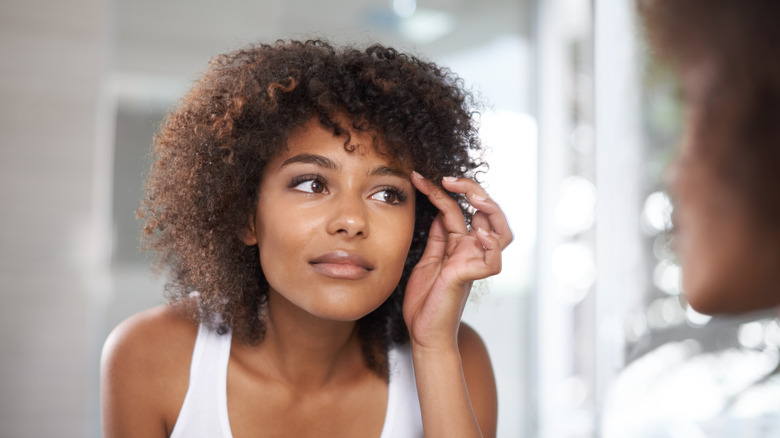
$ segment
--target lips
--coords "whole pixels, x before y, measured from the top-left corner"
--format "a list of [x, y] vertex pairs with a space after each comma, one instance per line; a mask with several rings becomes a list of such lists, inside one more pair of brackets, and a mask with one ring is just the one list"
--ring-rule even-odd
[[359, 254], [345, 251], [334, 251], [319, 256], [313, 259], [309, 262], [316, 272], [331, 278], [357, 280], [365, 277], [375, 268], [369, 261]]

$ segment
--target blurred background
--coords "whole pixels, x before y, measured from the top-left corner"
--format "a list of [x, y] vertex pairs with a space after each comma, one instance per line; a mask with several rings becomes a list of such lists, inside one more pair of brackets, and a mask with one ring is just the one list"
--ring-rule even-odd
[[[697, 436], [696, 422], [718, 413], [717, 406], [691, 412], [641, 404], [659, 373], [699, 355], [727, 351], [763, 360], [749, 371], [757, 378], [777, 365], [780, 326], [765, 314], [714, 320], [691, 311], [680, 294], [680, 270], [670, 249], [671, 203], [663, 188], [663, 171], [672, 156], [680, 127], [680, 109], [672, 76], [656, 64], [643, 41], [630, 0], [338, 0], [327, 2], [308, 0], [4, 0], [0, 5], [0, 437], [100, 437], [98, 379], [100, 350], [108, 332], [130, 314], [162, 302], [162, 279], [151, 276], [148, 256], [137, 252], [139, 226], [135, 218], [153, 134], [162, 118], [214, 55], [262, 40], [321, 37], [340, 43], [381, 42], [452, 68], [484, 104], [479, 121], [491, 168], [485, 179], [488, 190], [504, 208], [517, 238], [506, 252], [503, 273], [477, 286], [464, 318], [481, 332], [491, 353], [499, 386], [499, 437]], [[672, 418], [684, 422], [683, 435], [631, 432], [633, 426]], [[712, 392], [685, 400], [695, 406], [713, 398]], [[649, 415], [636, 419], [628, 414], [640, 404]], [[625, 377], [628, 369], [641, 362], [643, 372]], [[712, 365], [705, 360], [692, 371]], [[728, 367], [745, 366], [733, 360]]]

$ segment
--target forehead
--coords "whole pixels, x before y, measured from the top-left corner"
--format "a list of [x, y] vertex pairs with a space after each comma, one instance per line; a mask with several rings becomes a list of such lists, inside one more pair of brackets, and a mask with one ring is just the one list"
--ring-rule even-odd
[[[300, 127], [292, 131], [288, 136], [286, 146], [282, 148], [275, 161], [283, 161], [291, 157], [302, 154], [321, 155], [336, 159], [351, 157], [369, 163], [374, 163], [378, 165], [391, 166], [408, 171], [413, 170], [412, 161], [409, 153], [399, 154], [392, 153], [383, 136], [373, 130], [359, 131], [355, 129], [349, 129], [349, 136], [345, 133], [339, 136], [335, 135], [331, 128], [324, 126], [318, 119], [313, 118]], [[342, 118], [337, 121], [342, 127], [351, 125]]]

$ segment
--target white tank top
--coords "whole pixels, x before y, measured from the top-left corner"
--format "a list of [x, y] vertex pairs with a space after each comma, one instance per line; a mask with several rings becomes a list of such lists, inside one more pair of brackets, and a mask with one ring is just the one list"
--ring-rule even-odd
[[[230, 354], [231, 334], [220, 335], [202, 325], [199, 329], [193, 352], [188, 389], [181, 409], [170, 438], [232, 438], [227, 409], [226, 390], [227, 367]], [[423, 437], [421, 416], [414, 375], [411, 351], [408, 345], [395, 347], [388, 352], [390, 374], [387, 407], [381, 438], [408, 438]]]

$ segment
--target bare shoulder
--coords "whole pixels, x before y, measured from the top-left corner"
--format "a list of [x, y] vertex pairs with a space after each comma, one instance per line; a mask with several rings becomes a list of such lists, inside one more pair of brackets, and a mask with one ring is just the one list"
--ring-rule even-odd
[[497, 393], [495, 379], [488, 351], [483, 340], [475, 330], [465, 323], [461, 323], [458, 334], [458, 342], [464, 375], [473, 409], [484, 437], [494, 437], [496, 433], [497, 413]]
[[[170, 349], [177, 350], [191, 339], [193, 346], [197, 332], [197, 323], [194, 319], [188, 306], [161, 305], [133, 315], [125, 320], [112, 330], [105, 342], [103, 350], [103, 360], [110, 360], [117, 356], [125, 360], [141, 361], [140, 365], [148, 361], [162, 360], [165, 356], [169, 356]], [[164, 356], [159, 353], [166, 352]]]
[[101, 406], [105, 437], [140, 436], [167, 436], [175, 422], [188, 385], [190, 364], [198, 327], [197, 323], [192, 317], [192, 312], [185, 306], [173, 306], [163, 305], [133, 315], [118, 325], [106, 339], [101, 356]]

